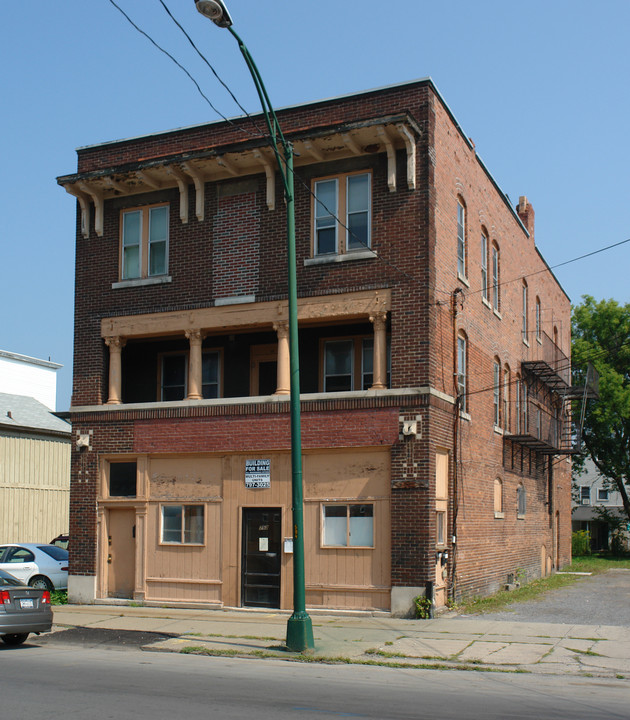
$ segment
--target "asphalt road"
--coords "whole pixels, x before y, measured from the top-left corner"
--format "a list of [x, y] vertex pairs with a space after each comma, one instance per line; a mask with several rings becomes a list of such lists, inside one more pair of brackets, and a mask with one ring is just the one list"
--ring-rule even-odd
[[301, 720], [344, 717], [389, 720], [440, 718], [444, 720], [530, 720], [535, 717], [551, 720], [625, 720], [627, 716], [627, 681], [495, 673], [417, 670], [345, 665], [298, 664], [285, 661], [231, 659], [141, 652], [128, 646], [85, 647], [75, 643], [54, 643], [38, 646], [35, 640], [19, 648], [0, 650], [0, 694], [3, 717], [21, 720], [33, 717], [69, 720], [171, 720], [180, 716], [190, 720], [272, 719], [297, 718]]
[[489, 619], [523, 622], [542, 622], [572, 624], [621, 626], [630, 627], [630, 569], [609, 570], [603, 574], [583, 577], [572, 585], [548, 592], [533, 601], [514, 603], [501, 612], [484, 613], [483, 617]]

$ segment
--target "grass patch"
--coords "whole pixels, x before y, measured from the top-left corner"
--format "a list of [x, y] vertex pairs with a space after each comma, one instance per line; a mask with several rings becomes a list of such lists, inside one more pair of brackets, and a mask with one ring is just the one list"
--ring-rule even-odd
[[[542, 593], [567, 586], [582, 580], [585, 576], [573, 575], [561, 575], [555, 574], [548, 577], [534, 580], [513, 591], [500, 591], [493, 596], [480, 598], [473, 598], [463, 601], [456, 606], [457, 612], [465, 614], [479, 614], [495, 612], [505, 610], [508, 605], [537, 599]], [[630, 554], [619, 557], [585, 556], [574, 557], [571, 564], [562, 568], [562, 572], [586, 572], [596, 574], [602, 573], [612, 569], [630, 569]]]
[[50, 592], [51, 598], [51, 603], [54, 607], [54, 605], [65, 605], [68, 603], [67, 590], [54, 590]]
[[581, 650], [573, 648], [567, 647], [566, 649], [577, 654], [589, 656], [600, 657], [605, 657], [599, 653], [589, 650]]
[[589, 572], [597, 574], [605, 572], [611, 569], [630, 569], [630, 555], [615, 557], [594, 556], [585, 556], [575, 557], [570, 565], [562, 568], [563, 571], [574, 572]]
[[407, 663], [378, 660], [338, 657], [316, 656], [309, 654], [289, 654], [285, 656], [260, 650], [241, 652], [230, 649], [214, 649], [195, 646], [181, 648], [180, 653], [219, 657], [254, 657], [264, 659], [276, 659], [280, 658], [288, 661], [304, 663], [339, 664], [373, 666], [406, 669], [426, 669], [472, 671], [517, 674], [529, 674], [531, 671], [520, 669], [508, 669], [478, 666], [471, 664], [454, 664], [450, 665], [443, 662], [421, 663]]

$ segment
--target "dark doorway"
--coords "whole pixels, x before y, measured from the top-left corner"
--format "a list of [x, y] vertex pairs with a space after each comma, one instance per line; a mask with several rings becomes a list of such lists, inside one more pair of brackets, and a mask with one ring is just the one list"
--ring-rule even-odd
[[281, 554], [281, 508], [243, 508], [242, 564], [242, 606], [249, 606], [276, 608], [280, 607]]

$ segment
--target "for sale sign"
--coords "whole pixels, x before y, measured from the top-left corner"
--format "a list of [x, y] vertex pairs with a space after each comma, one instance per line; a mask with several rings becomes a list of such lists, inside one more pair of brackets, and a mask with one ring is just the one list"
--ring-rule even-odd
[[270, 488], [270, 459], [245, 460], [245, 487], [255, 489]]

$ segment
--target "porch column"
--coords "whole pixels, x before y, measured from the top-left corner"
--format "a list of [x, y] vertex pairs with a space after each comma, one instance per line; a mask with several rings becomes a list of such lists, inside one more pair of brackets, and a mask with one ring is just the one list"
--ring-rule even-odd
[[290, 394], [290, 367], [289, 344], [289, 327], [288, 322], [274, 323], [273, 327], [277, 334], [278, 340], [277, 369], [277, 388], [274, 394], [279, 395], [286, 395]]
[[385, 389], [387, 386], [387, 338], [386, 334], [387, 320], [387, 311], [375, 313], [375, 314], [369, 318], [373, 325], [374, 331], [373, 360], [373, 383], [370, 389], [374, 390], [379, 389]]
[[109, 387], [107, 404], [121, 404], [121, 397], [122, 393], [121, 389], [122, 383], [121, 352], [126, 343], [126, 339], [119, 336], [105, 337], [105, 342], [109, 349]]
[[187, 399], [193, 400], [198, 399], [202, 399], [202, 349], [203, 335], [200, 329], [194, 329], [192, 330], [187, 330], [185, 334], [190, 344], [188, 372], [188, 390]]

